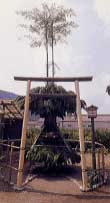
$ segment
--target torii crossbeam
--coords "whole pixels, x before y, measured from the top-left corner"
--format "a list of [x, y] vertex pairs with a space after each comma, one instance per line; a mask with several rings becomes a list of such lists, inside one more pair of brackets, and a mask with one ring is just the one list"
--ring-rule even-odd
[[92, 76], [88, 76], [86, 77], [53, 77], [55, 78], [50, 77], [46, 78], [47, 77], [14, 77], [14, 80], [23, 81], [27, 81], [27, 90], [25, 99], [24, 114], [23, 124], [22, 129], [22, 133], [20, 149], [19, 164], [17, 179], [17, 186], [19, 189], [22, 185], [22, 179], [24, 162], [24, 158], [26, 139], [26, 133], [28, 122], [29, 101], [30, 90], [31, 86], [31, 82], [73, 82], [75, 83], [75, 87], [77, 102], [77, 115], [79, 132], [80, 150], [81, 155], [81, 159], [82, 177], [82, 189], [83, 191], [87, 191], [88, 189], [87, 183], [87, 179], [86, 160], [85, 155], [84, 136], [83, 125], [81, 111], [80, 95], [79, 86], [79, 82], [87, 82], [92, 81]]
[[50, 77], [46, 78], [48, 77], [19, 77], [15, 76], [14, 79], [15, 80], [22, 81], [26, 81], [31, 80], [29, 81], [36, 82], [34, 81], [39, 82], [73, 82], [77, 81], [82, 82], [87, 82], [92, 80], [92, 76], [82, 77], [53, 77], [55, 78]]

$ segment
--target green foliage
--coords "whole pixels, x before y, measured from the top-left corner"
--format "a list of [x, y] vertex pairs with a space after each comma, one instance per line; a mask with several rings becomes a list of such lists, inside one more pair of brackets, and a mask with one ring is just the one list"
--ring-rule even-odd
[[[79, 140], [79, 133], [78, 129], [69, 129], [61, 128], [60, 130], [63, 135], [65, 139], [70, 139], [74, 141], [77, 140]], [[89, 129], [84, 129], [84, 133], [85, 141], [91, 141], [91, 130]]]
[[103, 183], [104, 178], [102, 173], [100, 172], [102, 171], [97, 170], [95, 171], [89, 171], [88, 176], [88, 186], [90, 189], [94, 189], [98, 186], [96, 185], [99, 184]]
[[66, 139], [79, 140], [79, 133], [77, 129], [67, 129], [61, 128], [60, 130], [64, 138]]
[[[74, 113], [76, 109], [76, 102], [75, 95], [73, 92], [74, 98], [52, 98], [48, 99], [44, 98], [45, 99], [40, 98], [34, 101], [34, 99], [31, 103], [30, 106], [32, 113], [40, 114], [41, 117], [46, 117], [44, 116], [50, 115], [57, 116], [63, 118], [63, 115], [64, 117], [66, 111], [70, 111], [71, 110]], [[68, 93], [62, 86], [58, 86], [52, 83], [51, 83], [47, 85], [46, 86], [41, 88], [39, 92], [37, 88], [33, 89], [32, 92], [37, 92], [39, 93], [46, 94], [50, 93], [48, 94], [68, 94]], [[70, 108], [70, 106], [74, 106], [71, 109]], [[71, 103], [73, 105], [68, 105]]]
[[[95, 141], [102, 144], [108, 149], [109, 149], [110, 145], [110, 130], [108, 129], [97, 129], [95, 132]], [[63, 129], [60, 129], [61, 134], [62, 134], [64, 139], [74, 140], [73, 141], [79, 140], [79, 133], [77, 129], [67, 129], [61, 128]], [[32, 128], [28, 130], [27, 137], [27, 145], [30, 147], [32, 145], [35, 138], [38, 133], [39, 135], [39, 129]], [[85, 141], [91, 141], [91, 129], [89, 128], [84, 130]]]
[[46, 45], [47, 42], [51, 47], [52, 40], [52, 36], [53, 36], [53, 40], [54, 44], [55, 44], [60, 41], [64, 41], [64, 38], [68, 36], [71, 32], [71, 29], [75, 27], [76, 27], [76, 25], [73, 19], [73, 18], [75, 15], [74, 11], [71, 9], [66, 9], [62, 6], [56, 6], [55, 3], [50, 6], [47, 5], [49, 4], [44, 3], [43, 5], [42, 3], [41, 9], [35, 8], [31, 10], [26, 10], [17, 12], [17, 14], [19, 14], [24, 17], [25, 20], [28, 21], [23, 24], [19, 25], [23, 28], [29, 31], [29, 35], [25, 35], [28, 39], [29, 37], [31, 47], [37, 47], [42, 45]]
[[76, 154], [75, 150], [74, 152], [73, 150], [73, 155], [70, 157], [67, 156], [64, 150], [63, 150], [59, 152], [55, 150], [52, 149], [54, 148], [48, 148], [44, 146], [43, 148], [39, 147], [35, 145], [30, 151], [29, 150], [26, 156], [27, 160], [31, 161], [33, 163], [37, 163], [35, 162], [43, 164], [46, 170], [50, 168], [57, 167], [59, 167], [63, 165], [67, 164], [68, 160], [71, 159], [72, 163], [79, 163], [81, 159], [80, 160], [80, 155]]
[[[101, 144], [103, 144], [108, 150], [110, 147], [110, 130], [108, 129], [96, 129], [95, 134], [95, 141]], [[78, 140], [79, 140], [79, 134], [77, 129], [61, 129], [61, 131], [64, 136], [64, 138], [68, 139], [72, 139], [73, 141]], [[89, 128], [85, 129], [84, 128], [84, 133], [85, 141], [91, 141], [91, 129]]]
[[[64, 117], [66, 112], [69, 112], [76, 113], [76, 96], [73, 91], [72, 93], [71, 91], [72, 97], [60, 98], [51, 98], [43, 97], [45, 98], [39, 97], [38, 98], [34, 95], [33, 97], [31, 94], [30, 98], [30, 108], [32, 115], [33, 113], [37, 115], [38, 114], [42, 117], [44, 118], [51, 115], [55, 117], [57, 117], [57, 116], [62, 118]], [[58, 86], [52, 83], [50, 83], [44, 87], [38, 87], [31, 90], [31, 93], [35, 93], [40, 95], [41, 94], [48, 94], [48, 93], [52, 95], [55, 94], [70, 94], [70, 92], [66, 91], [62, 86]], [[16, 101], [21, 108], [22, 110], [24, 107], [24, 97], [17, 97]]]
[[30, 128], [27, 130], [27, 134], [26, 145], [26, 149], [30, 149], [30, 148], [33, 144], [36, 136], [38, 136], [40, 132], [40, 130], [36, 128]]
[[102, 144], [107, 148], [109, 149], [110, 147], [110, 130], [108, 129], [103, 129], [105, 130], [101, 129], [97, 129], [95, 133], [96, 141]]

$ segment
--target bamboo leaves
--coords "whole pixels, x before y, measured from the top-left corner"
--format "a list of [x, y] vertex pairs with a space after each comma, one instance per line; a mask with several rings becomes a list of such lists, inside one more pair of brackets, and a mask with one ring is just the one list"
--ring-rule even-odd
[[23, 35], [28, 38], [30, 42], [30, 46], [32, 47], [36, 47], [45, 46], [47, 62], [47, 78], [49, 74], [49, 70], [48, 59], [49, 59], [48, 48], [50, 45], [52, 52], [52, 60], [53, 78], [54, 76], [55, 71], [54, 68], [54, 45], [55, 45], [60, 42], [65, 42], [65, 38], [69, 35], [70, 35], [72, 28], [78, 27], [77, 26], [74, 20], [75, 14], [74, 10], [65, 8], [62, 6], [56, 6], [56, 4], [54, 3], [50, 6], [47, 5], [49, 4], [43, 3], [41, 9], [35, 8], [31, 10], [19, 11], [18, 10], [17, 14], [23, 16], [25, 23], [21, 24], [20, 26], [25, 29], [29, 31], [29, 37], [26, 33], [26, 35]]

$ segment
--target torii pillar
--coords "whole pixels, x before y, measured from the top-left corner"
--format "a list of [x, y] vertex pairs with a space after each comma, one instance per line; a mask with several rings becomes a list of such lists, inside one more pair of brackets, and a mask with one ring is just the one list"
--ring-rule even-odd
[[25, 100], [24, 111], [23, 122], [22, 129], [21, 142], [20, 147], [19, 162], [18, 170], [17, 179], [17, 188], [20, 188], [22, 185], [22, 183], [24, 163], [25, 148], [26, 142], [26, 136], [28, 123], [29, 103], [29, 96], [30, 92], [31, 82], [29, 79], [27, 82], [27, 88]]
[[82, 176], [82, 185], [81, 189], [82, 191], [86, 191], [88, 190], [87, 183], [88, 183], [87, 174], [86, 161], [85, 152], [84, 137], [83, 123], [82, 119], [81, 108], [80, 95], [79, 86], [79, 82], [77, 81], [75, 81], [75, 86], [76, 94], [77, 98], [76, 96], [77, 110], [77, 114], [78, 124], [79, 134], [80, 148], [81, 160]]

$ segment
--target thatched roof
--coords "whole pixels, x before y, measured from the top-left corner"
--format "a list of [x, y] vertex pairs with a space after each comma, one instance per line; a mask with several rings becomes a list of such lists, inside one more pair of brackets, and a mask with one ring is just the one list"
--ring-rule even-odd
[[23, 117], [23, 115], [17, 104], [16, 105], [15, 101], [11, 100], [0, 100], [0, 117], [3, 116], [1, 117], [12, 119], [22, 119]]

